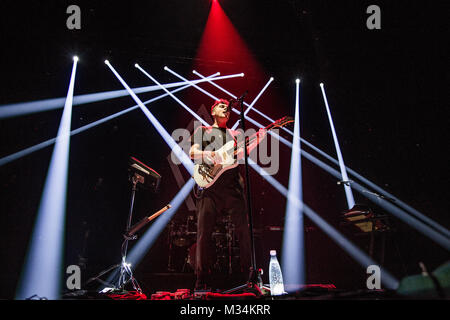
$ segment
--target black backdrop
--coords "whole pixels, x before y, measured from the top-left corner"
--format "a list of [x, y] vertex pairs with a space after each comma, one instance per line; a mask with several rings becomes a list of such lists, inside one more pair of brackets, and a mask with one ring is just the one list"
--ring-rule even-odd
[[[344, 158], [347, 165], [431, 218], [448, 227], [448, 142], [448, 127], [445, 62], [448, 55], [443, 44], [448, 36], [444, 2], [377, 1], [382, 13], [382, 30], [367, 30], [366, 25], [368, 1], [221, 1], [222, 8], [267, 74], [276, 79], [265, 95], [276, 94], [281, 100], [276, 109], [267, 107], [272, 118], [293, 114], [295, 78], [301, 76], [301, 125], [303, 137], [333, 156], [335, 152], [319, 87], [322, 80], [325, 84]], [[162, 82], [171, 82], [175, 79], [162, 69], [165, 64], [188, 78], [195, 61], [196, 51], [208, 16], [210, 1], [134, 1], [129, 3], [64, 1], [1, 1], [1, 78], [0, 104], [5, 104], [66, 96], [73, 54], [80, 57], [75, 86], [75, 95], [123, 88], [103, 62], [108, 58], [131, 87], [148, 85], [148, 80], [132, 67], [137, 61]], [[65, 265], [80, 264], [80, 255], [87, 259], [83, 275], [84, 280], [119, 260], [121, 237], [128, 213], [130, 186], [127, 180], [127, 159], [133, 155], [162, 174], [163, 180], [158, 194], [138, 193], [134, 216], [136, 220], [165, 205], [179, 190], [167, 160], [170, 150], [140, 111], [136, 110], [71, 138], [67, 208]], [[1, 244], [1, 297], [13, 297], [32, 230], [52, 149], [48, 147], [0, 168], [0, 215], [3, 237]], [[362, 287], [365, 272], [315, 226], [307, 220], [307, 278], [309, 283], [332, 283], [345, 288]], [[386, 267], [399, 277], [420, 272], [418, 262], [423, 261], [432, 269], [446, 261], [448, 253], [400, 221], [392, 220], [398, 231], [388, 242]], [[59, 110], [0, 120], [0, 153], [2, 157], [55, 136], [61, 114]], [[339, 215], [346, 206], [344, 193], [333, 178], [307, 160], [303, 160], [304, 201], [339, 229]], [[283, 226], [285, 199], [264, 180], [252, 173], [255, 228], [261, 230], [267, 226]], [[133, 105], [135, 101], [127, 97], [73, 107], [72, 128], [76, 128]], [[166, 98], [152, 104], [152, 111], [168, 131], [186, 127], [191, 120], [173, 100]], [[143, 272], [165, 272], [167, 267], [167, 230], [165, 230], [138, 268]], [[269, 248], [281, 249], [281, 232], [257, 233], [258, 264], [266, 269]], [[82, 12], [82, 30], [67, 30], [65, 9], [71, 4], [78, 4]], [[284, 146], [280, 146], [282, 167], [276, 178], [287, 187], [290, 153]], [[191, 213], [184, 204], [174, 218], [182, 222]], [[209, 107], [210, 101], [199, 95], [192, 108]], [[143, 100], [156, 95], [148, 93], [141, 96]], [[261, 110], [265, 109], [264, 96], [260, 101]], [[355, 193], [357, 203], [366, 201]], [[258, 94], [250, 91], [248, 101]]]

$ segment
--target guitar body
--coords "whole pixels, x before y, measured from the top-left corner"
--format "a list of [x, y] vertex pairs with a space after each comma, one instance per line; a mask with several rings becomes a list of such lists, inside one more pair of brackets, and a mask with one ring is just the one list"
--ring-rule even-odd
[[[214, 153], [219, 154], [222, 160], [221, 164], [212, 165], [203, 163], [201, 164], [195, 164], [193, 177], [198, 186], [202, 188], [208, 188], [214, 184], [220, 177], [225, 171], [229, 170], [238, 166], [238, 162], [236, 160], [234, 155], [236, 150], [235, 141], [230, 141], [223, 146], [218, 150]], [[268, 131], [274, 128], [278, 127], [283, 127], [290, 123], [295, 121], [290, 117], [283, 117], [268, 126], [264, 129]], [[249, 142], [251, 138], [245, 142], [245, 144]], [[253, 138], [256, 138], [256, 134]]]
[[222, 160], [221, 164], [211, 165], [203, 163], [201, 164], [196, 164], [194, 167], [194, 172], [193, 177], [198, 186], [202, 188], [208, 188], [214, 184], [218, 180], [222, 173], [230, 169], [237, 167], [238, 165], [237, 161], [234, 159], [235, 141], [230, 141], [215, 152], [221, 156]]

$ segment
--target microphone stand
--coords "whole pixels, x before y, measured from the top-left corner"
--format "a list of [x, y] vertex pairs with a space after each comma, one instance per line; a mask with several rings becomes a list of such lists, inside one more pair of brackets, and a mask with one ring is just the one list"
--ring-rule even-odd
[[[131, 204], [129, 212], [129, 215], [126, 228], [126, 232], [124, 235], [124, 241], [122, 245], [122, 261], [120, 267], [120, 274], [118, 282], [118, 288], [124, 289], [125, 286], [128, 281], [131, 281], [134, 289], [140, 293], [143, 293], [139, 285], [133, 275], [130, 264], [126, 262], [126, 260], [128, 245], [129, 240], [134, 240], [137, 238], [134, 234], [130, 236], [129, 231], [131, 226], [134, 203], [137, 186], [139, 179], [135, 173], [131, 179], [133, 185], [132, 187]], [[127, 276], [129, 277], [127, 281]]]
[[[244, 162], [246, 182], [247, 210], [249, 227], [251, 251], [251, 262], [249, 278], [246, 284], [237, 287], [229, 290], [224, 291], [223, 293], [231, 293], [239, 291], [243, 289], [255, 289], [258, 295], [262, 295], [260, 287], [262, 284], [261, 272], [256, 266], [256, 261], [254, 240], [253, 223], [252, 210], [251, 199], [250, 180], [249, 176], [248, 153], [246, 141], [245, 140], [244, 147]], [[243, 101], [247, 93], [247, 90], [240, 98], [234, 101], [239, 102], [240, 108], [240, 125], [244, 133], [245, 131], [245, 121], [244, 108]], [[244, 136], [245, 139], [249, 139], [248, 138]]]
[[[142, 181], [142, 177], [135, 173], [130, 179], [132, 183], [131, 202], [127, 221], [126, 230], [123, 236], [124, 240], [121, 247], [121, 263], [114, 265], [103, 271], [98, 275], [88, 280], [85, 284], [86, 285], [95, 280], [97, 280], [108, 287], [101, 289], [100, 293], [112, 292], [118, 290], [124, 290], [126, 284], [130, 282], [135, 290], [140, 293], [143, 293], [136, 279], [134, 278], [131, 266], [126, 260], [128, 245], [128, 241], [137, 239], [137, 236], [130, 232], [136, 192], [138, 183]], [[111, 274], [110, 279], [112, 280], [104, 281], [99, 278], [107, 273], [115, 269], [119, 269], [118, 274], [119, 277], [115, 284], [111, 282], [118, 276], [115, 274]]]

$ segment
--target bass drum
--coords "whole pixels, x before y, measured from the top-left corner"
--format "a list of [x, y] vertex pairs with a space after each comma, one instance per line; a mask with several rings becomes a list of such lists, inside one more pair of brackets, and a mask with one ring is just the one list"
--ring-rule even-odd
[[[195, 271], [196, 263], [196, 251], [197, 243], [193, 243], [188, 249], [186, 261], [187, 265]], [[217, 260], [217, 256], [216, 252], [211, 252], [208, 256], [210, 260], [209, 262], [212, 269], [210, 270], [212, 271], [217, 269], [217, 264], [218, 266]]]
[[171, 244], [172, 244], [177, 247], [187, 247], [191, 245], [192, 243], [196, 241], [196, 232], [194, 231], [189, 231], [190, 226], [189, 224], [183, 225], [172, 222], [170, 226], [170, 228], [169, 235]]

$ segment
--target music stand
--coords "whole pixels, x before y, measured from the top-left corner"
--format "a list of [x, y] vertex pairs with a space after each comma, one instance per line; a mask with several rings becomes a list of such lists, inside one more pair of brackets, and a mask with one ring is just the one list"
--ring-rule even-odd
[[[134, 277], [131, 269], [131, 265], [127, 263], [126, 258], [128, 247], [128, 241], [137, 239], [136, 233], [139, 229], [158, 215], [170, 208], [170, 205], [167, 206], [148, 218], [143, 219], [137, 224], [132, 227], [131, 224], [136, 192], [138, 185], [142, 188], [154, 192], [158, 189], [161, 177], [157, 172], [134, 157], [130, 157], [129, 162], [129, 180], [132, 184], [130, 207], [125, 232], [123, 236], [124, 240], [121, 247], [121, 254], [122, 258], [120, 264], [115, 265], [100, 273], [100, 275], [90, 280], [97, 279], [102, 275], [116, 268], [120, 267], [119, 274], [119, 278], [116, 285], [111, 289], [116, 290], [123, 289], [127, 283], [131, 281], [133, 288], [140, 293], [143, 293], [138, 283]], [[112, 288], [105, 288], [102, 292], [108, 291]]]

